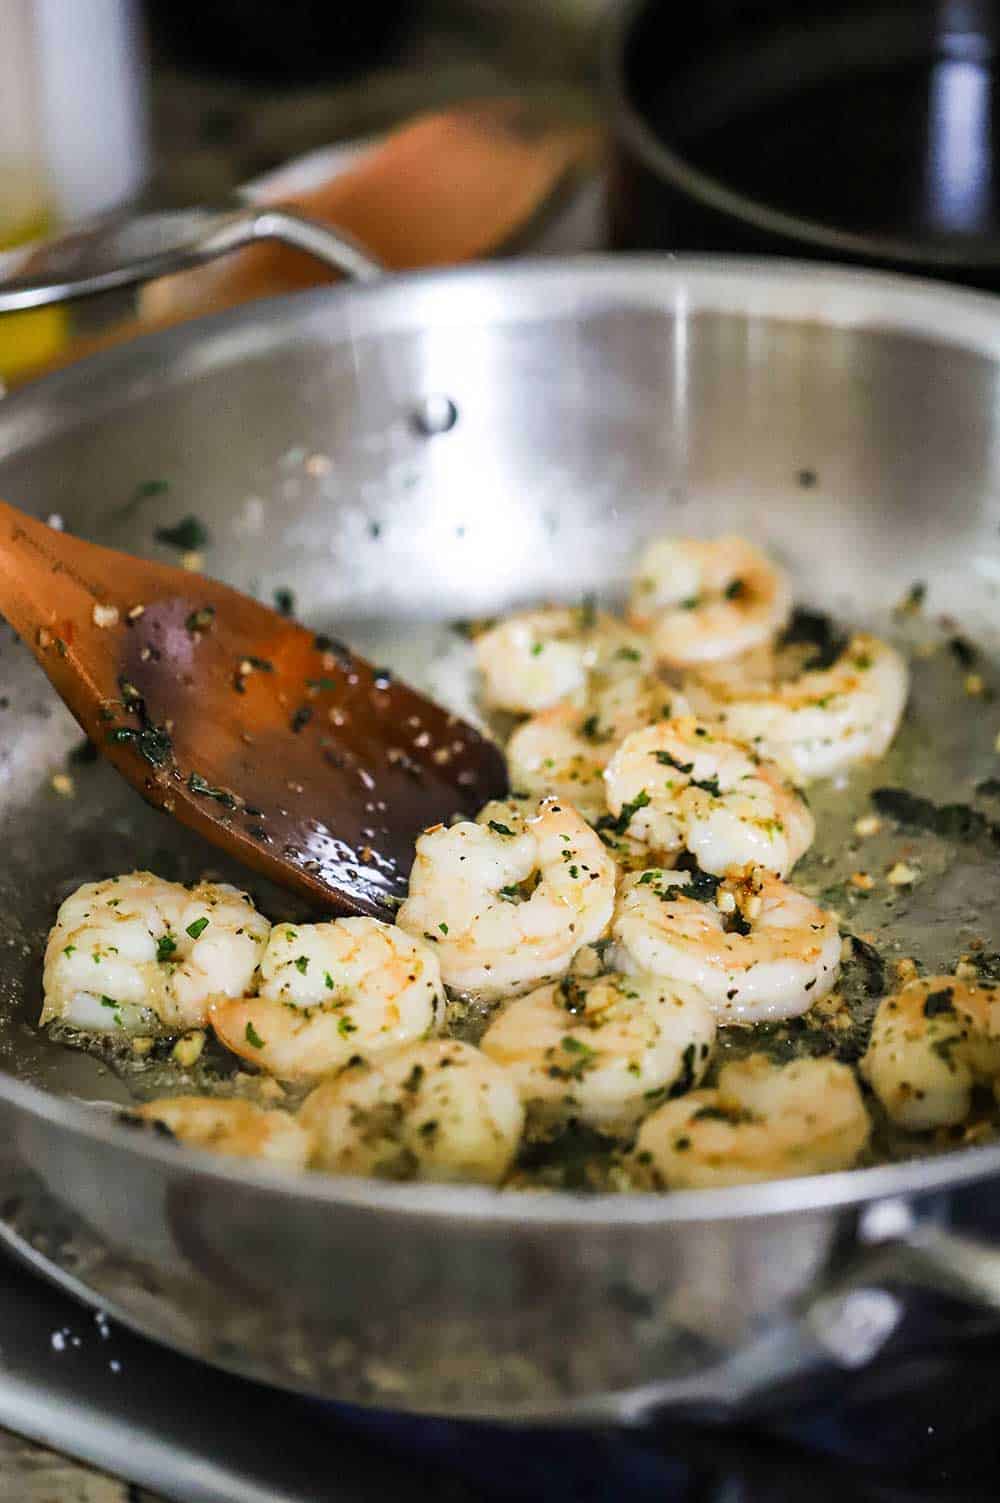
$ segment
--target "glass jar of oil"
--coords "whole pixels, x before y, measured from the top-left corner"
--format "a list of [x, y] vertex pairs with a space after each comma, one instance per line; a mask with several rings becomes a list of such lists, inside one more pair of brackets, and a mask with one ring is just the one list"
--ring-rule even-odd
[[[51, 232], [54, 224], [46, 168], [34, 7], [31, 0], [3, 0], [3, 44], [0, 48], [0, 253], [22, 246]], [[63, 308], [55, 307], [0, 317], [0, 381], [42, 364], [59, 352], [67, 336], [67, 315]]]

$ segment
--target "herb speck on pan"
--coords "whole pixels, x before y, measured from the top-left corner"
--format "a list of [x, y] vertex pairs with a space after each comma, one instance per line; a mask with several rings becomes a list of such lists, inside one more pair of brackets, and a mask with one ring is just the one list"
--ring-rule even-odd
[[197, 551], [208, 545], [210, 541], [210, 535], [206, 526], [195, 515], [188, 515], [176, 524], [156, 528], [154, 534], [156, 541], [183, 553]]
[[788, 624], [781, 636], [781, 646], [807, 646], [815, 649], [803, 666], [806, 671], [821, 671], [832, 667], [843, 652], [847, 644], [848, 638], [827, 613], [796, 607]]
[[170, 488], [169, 482], [163, 479], [152, 479], [139, 483], [134, 489], [130, 498], [113, 513], [114, 518], [119, 521], [128, 519], [133, 516], [146, 501], [167, 494]]
[[873, 804], [880, 813], [893, 819], [900, 825], [933, 834], [945, 839], [964, 843], [984, 842], [994, 845], [1000, 844], [1000, 827], [979, 811], [965, 804], [938, 805], [931, 800], [899, 788], [876, 788], [871, 795]]

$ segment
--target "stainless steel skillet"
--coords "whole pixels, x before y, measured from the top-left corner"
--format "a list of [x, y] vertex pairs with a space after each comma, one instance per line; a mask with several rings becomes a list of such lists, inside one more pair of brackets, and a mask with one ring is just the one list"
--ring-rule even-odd
[[[194, 513], [211, 532], [205, 565], [244, 587], [295, 589], [300, 611], [420, 676], [453, 638], [440, 624], [541, 596], [615, 592], [638, 540], [656, 528], [753, 530], [787, 559], [804, 599], [875, 619], [918, 578], [970, 634], [989, 632], [1000, 571], [1000, 306], [983, 297], [892, 279], [771, 263], [616, 259], [452, 272], [283, 299], [157, 336], [65, 371], [0, 403], [0, 494], [83, 533], [140, 551], [154, 547], [154, 527]], [[948, 1224], [1000, 1190], [1000, 1146], [812, 1180], [670, 1197], [499, 1195], [471, 1188], [405, 1187], [244, 1171], [136, 1134], [71, 1098], [124, 1103], [127, 1088], [100, 1064], [35, 1035], [41, 942], [56, 903], [77, 881], [137, 864], [188, 877], [218, 860], [146, 809], [102, 767], [75, 767], [76, 798], [60, 799], [50, 785], [77, 733], [6, 632], [0, 647], [0, 1109], [3, 1150], [0, 1231], [40, 1268], [148, 1333], [223, 1366], [317, 1395], [395, 1407], [512, 1419], [548, 1416], [638, 1420], [673, 1404], [761, 1402], [779, 1383], [867, 1361], [906, 1317], [907, 1289], [927, 1280], [1000, 1310], [1000, 1250], [963, 1239]], [[894, 942], [944, 965], [971, 914], [989, 948], [1000, 948], [995, 862], [972, 851], [914, 891]], [[949, 755], [918, 765], [930, 797], [969, 787], [993, 756], [990, 715], [969, 728], [932, 682], [914, 712]], [[453, 409], [458, 419], [435, 426], [414, 416]]]

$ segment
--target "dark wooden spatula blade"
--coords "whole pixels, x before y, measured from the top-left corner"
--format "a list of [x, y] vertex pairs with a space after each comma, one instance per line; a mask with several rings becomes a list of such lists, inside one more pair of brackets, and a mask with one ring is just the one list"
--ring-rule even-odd
[[315, 634], [216, 581], [125, 556], [67, 536], [0, 505], [0, 603], [92, 740], [144, 797], [264, 874], [330, 909], [387, 916], [405, 893], [415, 837], [423, 827], [472, 811], [507, 788], [501, 752], [471, 727], [329, 637]]

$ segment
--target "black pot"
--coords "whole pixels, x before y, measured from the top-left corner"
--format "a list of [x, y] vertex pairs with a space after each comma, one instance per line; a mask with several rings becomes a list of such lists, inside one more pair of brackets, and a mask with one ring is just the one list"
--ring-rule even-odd
[[616, 128], [609, 196], [611, 241], [618, 247], [759, 253], [842, 261], [935, 276], [1000, 290], [1000, 6], [993, 0], [846, 0], [808, 5], [787, 0], [703, 0], [691, 7], [670, 0], [634, 0], [617, 15], [605, 63]]
[[184, 66], [227, 77], [280, 85], [308, 84], [345, 78], [381, 61], [398, 43], [411, 23], [417, 5], [400, 0], [286, 0], [275, 6], [274, 0], [145, 0], [147, 26], [159, 54]]

